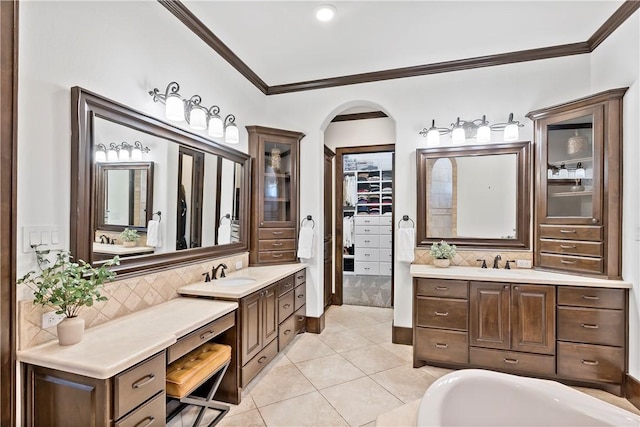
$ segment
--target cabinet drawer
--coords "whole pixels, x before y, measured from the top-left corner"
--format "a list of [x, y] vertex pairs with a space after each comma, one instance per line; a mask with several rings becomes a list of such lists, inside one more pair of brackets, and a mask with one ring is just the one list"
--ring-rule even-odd
[[379, 225], [379, 218], [375, 216], [355, 216], [355, 223], [356, 227], [359, 226], [364, 226]]
[[392, 263], [390, 262], [380, 262], [379, 265], [379, 275], [390, 276], [392, 275]]
[[461, 300], [421, 297], [416, 297], [416, 326], [463, 330], [467, 330], [468, 309], [466, 300]]
[[295, 239], [296, 237], [295, 228], [260, 228], [258, 231], [258, 240], [275, 239]]
[[428, 279], [417, 278], [416, 281], [416, 295], [451, 298], [468, 299], [468, 281], [452, 280]]
[[298, 286], [306, 282], [306, 269], [304, 269], [299, 271], [294, 274], [295, 278], [295, 286]]
[[391, 225], [385, 226], [381, 225], [380, 227], [379, 225], [379, 234], [384, 235], [391, 235], [392, 233], [392, 227]]
[[285, 250], [291, 250], [295, 249], [295, 239], [268, 239], [266, 240], [259, 240], [258, 245], [260, 251]]
[[143, 362], [115, 376], [114, 381], [114, 419], [117, 419], [126, 414], [137, 406], [165, 388], [165, 378], [166, 366], [165, 351], [162, 352]]
[[359, 262], [361, 261], [355, 263], [355, 274], [360, 275], [379, 275], [379, 262]]
[[383, 216], [379, 217], [379, 225], [382, 226], [387, 226], [391, 227], [393, 226], [392, 217], [391, 215], [381, 215]]
[[558, 296], [557, 300], [559, 305], [565, 305], [596, 308], [625, 309], [625, 291], [622, 289], [613, 289], [589, 287], [580, 287], [558, 286]]
[[358, 261], [379, 261], [379, 250], [372, 248], [356, 248], [355, 255], [355, 259]]
[[562, 240], [540, 239], [540, 251], [544, 252], [561, 254], [580, 255], [597, 257], [601, 257], [603, 254], [603, 242], [587, 242], [566, 240]]
[[578, 344], [559, 342], [558, 347], [557, 373], [562, 376], [576, 379], [600, 381], [615, 383], [621, 383], [623, 378], [624, 370], [624, 351], [622, 348], [587, 344]]
[[301, 285], [296, 287], [294, 291], [294, 310], [297, 310], [296, 311], [306, 303], [306, 284], [304, 283]]
[[307, 305], [303, 306], [295, 312], [293, 317], [295, 318], [296, 324], [295, 328], [297, 333], [306, 329], [306, 306]]
[[591, 308], [558, 307], [558, 323], [557, 340], [616, 346], [624, 347], [625, 337], [625, 319], [624, 312], [620, 310], [597, 309]]
[[280, 296], [289, 291], [293, 289], [295, 285], [295, 279], [293, 275], [284, 278], [277, 282], [277, 288], [278, 296]]
[[564, 255], [544, 254], [544, 253], [540, 255], [540, 265], [543, 267], [551, 267], [557, 269], [561, 269], [579, 272], [596, 273], [603, 273], [603, 263], [602, 258], [592, 258]]
[[360, 248], [378, 248], [380, 239], [378, 235], [355, 235], [356, 245], [356, 250]]
[[603, 238], [603, 226], [583, 226], [575, 225], [569, 226], [540, 224], [539, 229], [539, 237], [553, 239], [574, 240], [601, 241]]
[[244, 387], [278, 354], [278, 340], [274, 339], [242, 368], [241, 377], [242, 375], [241, 386]]
[[392, 253], [391, 249], [380, 249], [379, 252], [379, 260], [382, 262], [391, 262], [393, 261], [392, 257]]
[[285, 294], [280, 296], [278, 301], [279, 305], [279, 309], [278, 313], [279, 323], [281, 323], [291, 315], [294, 311], [294, 291], [292, 290]]
[[291, 316], [279, 326], [278, 342], [279, 350], [277, 351], [281, 351], [292, 341], [296, 334], [296, 316]]
[[469, 358], [468, 333], [464, 332], [442, 330], [422, 328], [416, 328], [416, 332], [415, 353], [417, 358], [421, 360], [434, 360], [446, 362], [467, 363]]
[[545, 375], [553, 375], [555, 372], [555, 360], [554, 356], [489, 349], [471, 347], [469, 353], [470, 363], [474, 365], [503, 370], [531, 373]]
[[293, 251], [258, 251], [258, 259], [260, 263], [279, 262], [291, 262], [296, 260], [296, 252], [292, 250]]
[[114, 423], [114, 427], [138, 427], [158, 425], [164, 425], [166, 417], [166, 396], [164, 391], [146, 403], [138, 408], [130, 414], [118, 421]]
[[379, 246], [380, 248], [384, 248], [391, 249], [392, 247], [392, 236], [390, 235], [380, 235], [379, 240]]
[[170, 363], [176, 360], [180, 357], [210, 340], [221, 333], [234, 326], [235, 322], [235, 313], [230, 313], [200, 328], [181, 338], [167, 349], [167, 363]]
[[355, 233], [358, 235], [371, 235], [380, 234], [379, 231], [379, 226], [375, 225], [366, 225], [362, 226], [356, 226], [355, 229]]

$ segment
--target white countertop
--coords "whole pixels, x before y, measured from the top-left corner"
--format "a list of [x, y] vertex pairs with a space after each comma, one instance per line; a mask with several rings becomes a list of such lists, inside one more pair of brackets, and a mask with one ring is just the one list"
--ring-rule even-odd
[[80, 343], [69, 346], [61, 346], [55, 341], [18, 352], [18, 361], [54, 369], [61, 370], [98, 379], [106, 379], [142, 361], [175, 343], [177, 339], [198, 328], [238, 308], [238, 303], [232, 302], [190, 298], [177, 298], [172, 300], [86, 330], [83, 339]]
[[126, 247], [122, 245], [109, 244], [99, 243], [94, 242], [92, 248], [93, 252], [100, 253], [110, 254], [115, 255], [122, 255], [138, 253], [154, 252], [155, 248], [147, 246], [140, 246]]
[[422, 265], [412, 264], [410, 268], [411, 277], [471, 280], [496, 281], [506, 281], [516, 283], [525, 283], [559, 285], [610, 288], [632, 288], [632, 283], [618, 280], [608, 280], [576, 275], [555, 273], [529, 269], [484, 269], [477, 267], [452, 266], [445, 268], [439, 268], [432, 265]]
[[226, 279], [239, 278], [247, 278], [254, 279], [253, 282], [243, 285], [225, 285], [225, 279], [212, 280], [208, 282], [203, 281], [178, 288], [177, 292], [182, 295], [211, 297], [235, 299], [239, 299], [263, 288], [268, 285], [306, 268], [306, 264], [302, 263], [286, 264], [268, 266], [250, 267], [236, 271], [227, 275]]

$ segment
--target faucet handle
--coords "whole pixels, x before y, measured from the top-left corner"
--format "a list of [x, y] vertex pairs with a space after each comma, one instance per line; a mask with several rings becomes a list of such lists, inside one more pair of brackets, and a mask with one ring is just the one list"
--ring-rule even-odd
[[484, 259], [478, 259], [475, 261], [482, 261], [481, 268], [482, 268], [486, 269], [487, 267], [486, 260]]
[[506, 260], [504, 269], [511, 269], [510, 264], [510, 263], [514, 263], [517, 261], [513, 260]]
[[202, 276], [205, 276], [205, 280], [203, 281], [207, 282], [210, 282], [211, 280], [210, 273], [208, 272], [204, 272], [206, 273], [202, 273]]

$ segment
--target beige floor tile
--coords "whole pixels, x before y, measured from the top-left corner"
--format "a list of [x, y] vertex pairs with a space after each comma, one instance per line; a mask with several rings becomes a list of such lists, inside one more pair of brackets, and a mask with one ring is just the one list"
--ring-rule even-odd
[[250, 392], [254, 402], [258, 408], [280, 401], [315, 391], [315, 388], [299, 370], [295, 365], [291, 364], [271, 370], [267, 375], [262, 378], [260, 382], [253, 387]]
[[391, 322], [384, 322], [378, 324], [366, 327], [354, 329], [353, 331], [367, 339], [377, 344], [384, 343], [390, 343], [392, 338], [392, 326]]
[[296, 337], [289, 346], [285, 348], [284, 353], [291, 362], [299, 362], [313, 359], [335, 353], [335, 351], [322, 341], [314, 334], [305, 333]]
[[375, 427], [377, 425], [376, 422], [377, 421], [371, 421], [371, 422], [364, 424], [363, 424], [359, 427]]
[[453, 370], [449, 369], [426, 365], [420, 368], [421, 369], [430, 375], [436, 378], [440, 378], [442, 376], [447, 374], [448, 373], [453, 372]]
[[330, 332], [319, 335], [318, 338], [337, 352], [343, 352], [372, 345], [375, 343], [352, 330], [346, 329], [336, 332]]
[[328, 427], [349, 426], [346, 422], [318, 391], [314, 392], [263, 407], [259, 410], [267, 426], [324, 426]]
[[379, 346], [374, 344], [373, 346], [365, 347], [342, 353], [343, 356], [354, 365], [368, 375], [400, 366], [406, 363], [403, 360]]
[[400, 401], [374, 381], [367, 377], [365, 377], [321, 390], [319, 391], [325, 398], [351, 426], [358, 426], [375, 420], [378, 415], [389, 411], [401, 405]]
[[624, 409], [640, 416], [640, 410], [624, 398], [614, 395], [603, 390], [580, 387], [573, 387], [577, 390], [623, 409]]
[[407, 364], [399, 367], [384, 371], [371, 375], [371, 378], [382, 386], [396, 397], [406, 403], [422, 398], [427, 388], [437, 379], [423, 371], [424, 370], [413, 368]]
[[391, 308], [374, 307], [362, 306], [353, 306], [354, 310], [363, 313], [367, 316], [379, 322], [389, 322], [393, 321], [393, 309]]
[[349, 329], [353, 329], [365, 327], [374, 325], [380, 322], [371, 318], [366, 315], [356, 311], [341, 311], [333, 317], [334, 321], [339, 323]]
[[258, 410], [254, 409], [234, 416], [227, 416], [223, 418], [217, 426], [218, 427], [261, 427], [266, 426]]
[[404, 361], [408, 363], [413, 363], [413, 346], [409, 345], [398, 344], [390, 343], [380, 343], [379, 346], [401, 358]]
[[408, 403], [379, 416], [378, 417], [375, 424], [376, 427], [387, 427], [410, 426], [417, 426], [417, 418], [418, 410], [421, 400], [418, 399], [409, 403]]
[[225, 416], [234, 416], [247, 411], [252, 410], [257, 408], [253, 399], [248, 391], [243, 391], [242, 396], [241, 403], [238, 405], [229, 404], [230, 408], [229, 413]]
[[285, 354], [286, 353], [282, 352], [277, 354], [275, 358], [270, 362], [270, 366], [271, 365], [275, 368], [292, 364], [292, 363]]
[[325, 327], [321, 333], [317, 336], [321, 336], [325, 334], [339, 332], [348, 330], [350, 330], [340, 323], [334, 320], [327, 318], [325, 322]]
[[303, 362], [295, 363], [298, 368], [317, 389], [321, 389], [365, 376], [364, 373], [338, 354], [328, 356]]

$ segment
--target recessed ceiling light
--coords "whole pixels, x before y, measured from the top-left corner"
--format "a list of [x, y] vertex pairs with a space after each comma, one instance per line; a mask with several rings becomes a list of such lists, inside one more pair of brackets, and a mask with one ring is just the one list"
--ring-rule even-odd
[[336, 11], [336, 7], [330, 4], [325, 4], [318, 7], [315, 12], [316, 16], [317, 19], [321, 21], [330, 21], [335, 15]]

